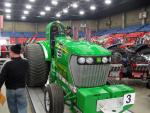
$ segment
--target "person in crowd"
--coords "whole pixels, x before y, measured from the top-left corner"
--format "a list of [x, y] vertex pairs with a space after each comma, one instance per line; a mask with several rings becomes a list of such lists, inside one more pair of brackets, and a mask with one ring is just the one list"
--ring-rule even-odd
[[66, 31], [66, 35], [72, 37], [73, 37], [72, 28], [69, 26], [67, 26]]

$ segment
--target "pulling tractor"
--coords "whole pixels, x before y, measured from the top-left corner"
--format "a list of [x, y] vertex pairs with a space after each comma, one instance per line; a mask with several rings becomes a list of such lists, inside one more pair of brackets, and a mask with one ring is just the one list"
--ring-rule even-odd
[[[102, 45], [111, 51], [112, 51], [113, 54], [112, 59], [112, 67], [111, 71], [109, 75], [110, 78], [119, 78], [120, 81], [122, 78], [139, 79], [140, 79], [146, 82], [147, 89], [148, 88], [150, 88], [150, 45], [150, 40], [149, 33], [147, 33], [144, 37], [144, 33], [142, 32], [135, 32], [137, 33], [123, 34], [115, 34], [100, 40], [96, 40], [95, 42]], [[120, 82], [119, 80], [118, 82]]]
[[[46, 28], [46, 36], [47, 40], [39, 42], [36, 44], [29, 44], [26, 49], [26, 56], [29, 61], [29, 67], [30, 65], [29, 74], [27, 80], [27, 85], [30, 87], [38, 87], [45, 86], [44, 97], [45, 109], [47, 113], [64, 113], [64, 105], [68, 105], [73, 113], [122, 113], [130, 108], [134, 104], [135, 94], [135, 90], [125, 85], [108, 85], [107, 82], [108, 75], [111, 68], [110, 64], [111, 62], [111, 52], [98, 45], [85, 40], [74, 40], [69, 37], [65, 35], [65, 28], [63, 24], [59, 21], [55, 21], [48, 24]], [[49, 84], [46, 85], [45, 84], [49, 77]]]

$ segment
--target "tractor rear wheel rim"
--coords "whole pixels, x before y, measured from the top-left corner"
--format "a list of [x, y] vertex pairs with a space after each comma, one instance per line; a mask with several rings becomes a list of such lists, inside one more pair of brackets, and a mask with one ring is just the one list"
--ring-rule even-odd
[[50, 111], [50, 100], [48, 90], [45, 95], [45, 100], [46, 110], [49, 111]]

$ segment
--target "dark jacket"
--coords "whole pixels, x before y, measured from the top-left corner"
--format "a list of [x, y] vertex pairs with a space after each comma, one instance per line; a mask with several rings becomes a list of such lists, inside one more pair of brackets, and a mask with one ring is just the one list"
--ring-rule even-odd
[[2, 68], [0, 75], [0, 89], [4, 83], [5, 81], [6, 88], [9, 89], [13, 89], [24, 88], [25, 86], [25, 84], [26, 76], [28, 72], [28, 68], [29, 68], [27, 60], [25, 60], [20, 57], [19, 58], [15, 58], [10, 61], [6, 62]]

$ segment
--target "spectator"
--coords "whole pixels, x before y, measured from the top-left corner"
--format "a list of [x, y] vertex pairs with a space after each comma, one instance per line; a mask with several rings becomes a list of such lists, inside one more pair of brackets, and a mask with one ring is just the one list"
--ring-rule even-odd
[[67, 25], [66, 34], [66, 35], [71, 37], [72, 38], [73, 37], [72, 28], [68, 26]]
[[27, 103], [26, 99], [25, 82], [25, 78], [27, 74], [28, 70], [28, 64], [27, 60], [22, 59], [20, 56], [21, 49], [21, 45], [15, 45], [10, 48], [10, 56], [11, 60], [6, 62], [3, 66], [1, 70], [0, 77], [0, 90], [5, 81], [6, 89], [6, 94], [8, 106], [10, 113], [27, 113]]

